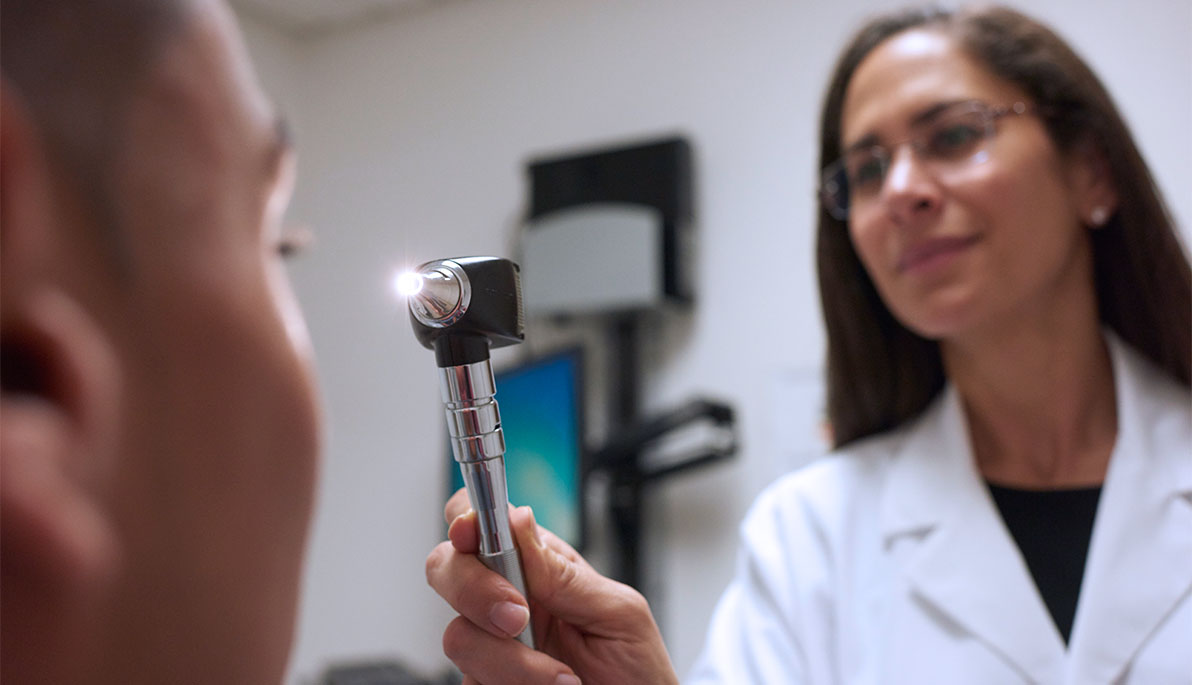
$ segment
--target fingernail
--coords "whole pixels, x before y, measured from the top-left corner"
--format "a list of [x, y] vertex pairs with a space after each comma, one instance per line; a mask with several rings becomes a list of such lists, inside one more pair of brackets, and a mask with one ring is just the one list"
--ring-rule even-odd
[[510, 637], [518, 636], [527, 625], [529, 620], [529, 612], [527, 608], [521, 605], [506, 601], [495, 605], [490, 613], [490, 621], [500, 630]]
[[556, 678], [555, 685], [581, 685], [581, 681], [577, 676], [569, 674], [559, 674]]

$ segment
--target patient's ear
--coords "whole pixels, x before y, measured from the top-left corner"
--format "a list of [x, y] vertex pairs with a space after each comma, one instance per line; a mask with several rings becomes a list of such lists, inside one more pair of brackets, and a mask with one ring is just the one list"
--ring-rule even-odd
[[57, 277], [66, 228], [56, 223], [47, 155], [26, 108], [6, 82], [0, 92], [0, 564], [3, 570], [2, 617], [7, 653], [10, 639], [31, 617], [24, 614], [32, 606], [51, 611], [55, 603], [65, 606], [94, 592], [115, 570], [117, 548], [107, 497], [115, 465], [121, 392], [118, 362], [109, 337], [86, 307]]
[[115, 547], [107, 499], [115, 466], [119, 386], [114, 360], [99, 329], [74, 302], [58, 293], [39, 293], [17, 308], [5, 299], [0, 345], [0, 562], [3, 566], [5, 605], [13, 598], [8, 582], [22, 578], [35, 585], [50, 585], [68, 593], [107, 578], [113, 568]]

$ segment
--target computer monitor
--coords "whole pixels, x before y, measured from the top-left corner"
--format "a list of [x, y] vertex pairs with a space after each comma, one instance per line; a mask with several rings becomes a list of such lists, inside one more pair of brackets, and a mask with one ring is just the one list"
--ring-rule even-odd
[[[577, 549], [581, 549], [584, 542], [584, 471], [582, 382], [583, 362], [581, 348], [570, 348], [495, 371], [497, 398], [506, 445], [505, 465], [510, 500], [515, 506], [528, 505], [532, 507], [537, 521]], [[451, 493], [463, 486], [463, 480], [448, 444]]]

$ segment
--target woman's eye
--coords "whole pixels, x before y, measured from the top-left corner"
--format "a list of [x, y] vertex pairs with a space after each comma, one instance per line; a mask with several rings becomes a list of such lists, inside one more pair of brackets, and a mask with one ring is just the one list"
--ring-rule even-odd
[[928, 140], [927, 149], [932, 155], [943, 158], [947, 158], [966, 153], [984, 137], [984, 130], [974, 125], [966, 123], [955, 123], [935, 130]]
[[862, 189], [871, 188], [880, 184], [884, 174], [884, 167], [880, 158], [874, 155], [868, 155], [848, 164], [848, 179], [850, 186], [854, 189]]

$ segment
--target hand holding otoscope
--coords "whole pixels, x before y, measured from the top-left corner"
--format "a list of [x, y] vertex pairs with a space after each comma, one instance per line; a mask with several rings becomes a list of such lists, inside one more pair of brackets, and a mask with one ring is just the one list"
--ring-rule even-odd
[[[488, 349], [518, 343], [524, 338], [518, 267], [510, 261], [487, 256], [432, 261], [402, 277], [399, 289], [409, 296], [411, 319], [417, 339], [435, 352], [453, 450], [461, 469], [472, 509], [476, 512], [480, 561], [507, 579], [529, 601], [521, 559], [511, 531], [503, 462], [504, 446]], [[678, 681], [646, 599], [633, 588], [601, 576], [566, 543], [544, 530], [526, 535], [535, 523], [522, 517], [518, 531], [533, 569], [537, 592], [535, 609], [548, 624], [540, 651], [528, 652], [507, 639], [493, 640], [493, 628], [461, 629], [458, 619], [448, 626], [453, 647], [451, 657], [463, 672], [479, 682], [592, 682], [674, 684]], [[490, 625], [494, 605], [506, 601], [505, 591], [482, 579], [453, 574], [447, 560], [457, 553], [454, 541], [438, 545], [428, 561], [428, 583], [442, 596], [449, 599], [473, 628]], [[462, 513], [462, 504], [453, 497], [446, 507], [449, 520]], [[535, 648], [529, 625], [518, 637], [521, 643]]]
[[[528, 598], [519, 555], [510, 530], [504, 459], [505, 447], [489, 353], [490, 348], [520, 343], [525, 337], [518, 266], [509, 260], [492, 257], [469, 257], [432, 261], [399, 278], [399, 290], [408, 297], [410, 316], [416, 338], [426, 347], [434, 350], [439, 371], [440, 385], [454, 457], [459, 464], [472, 508], [476, 512], [480, 536], [479, 560], [511, 582], [522, 595]], [[533, 649], [532, 632], [528, 626], [517, 638]]]

